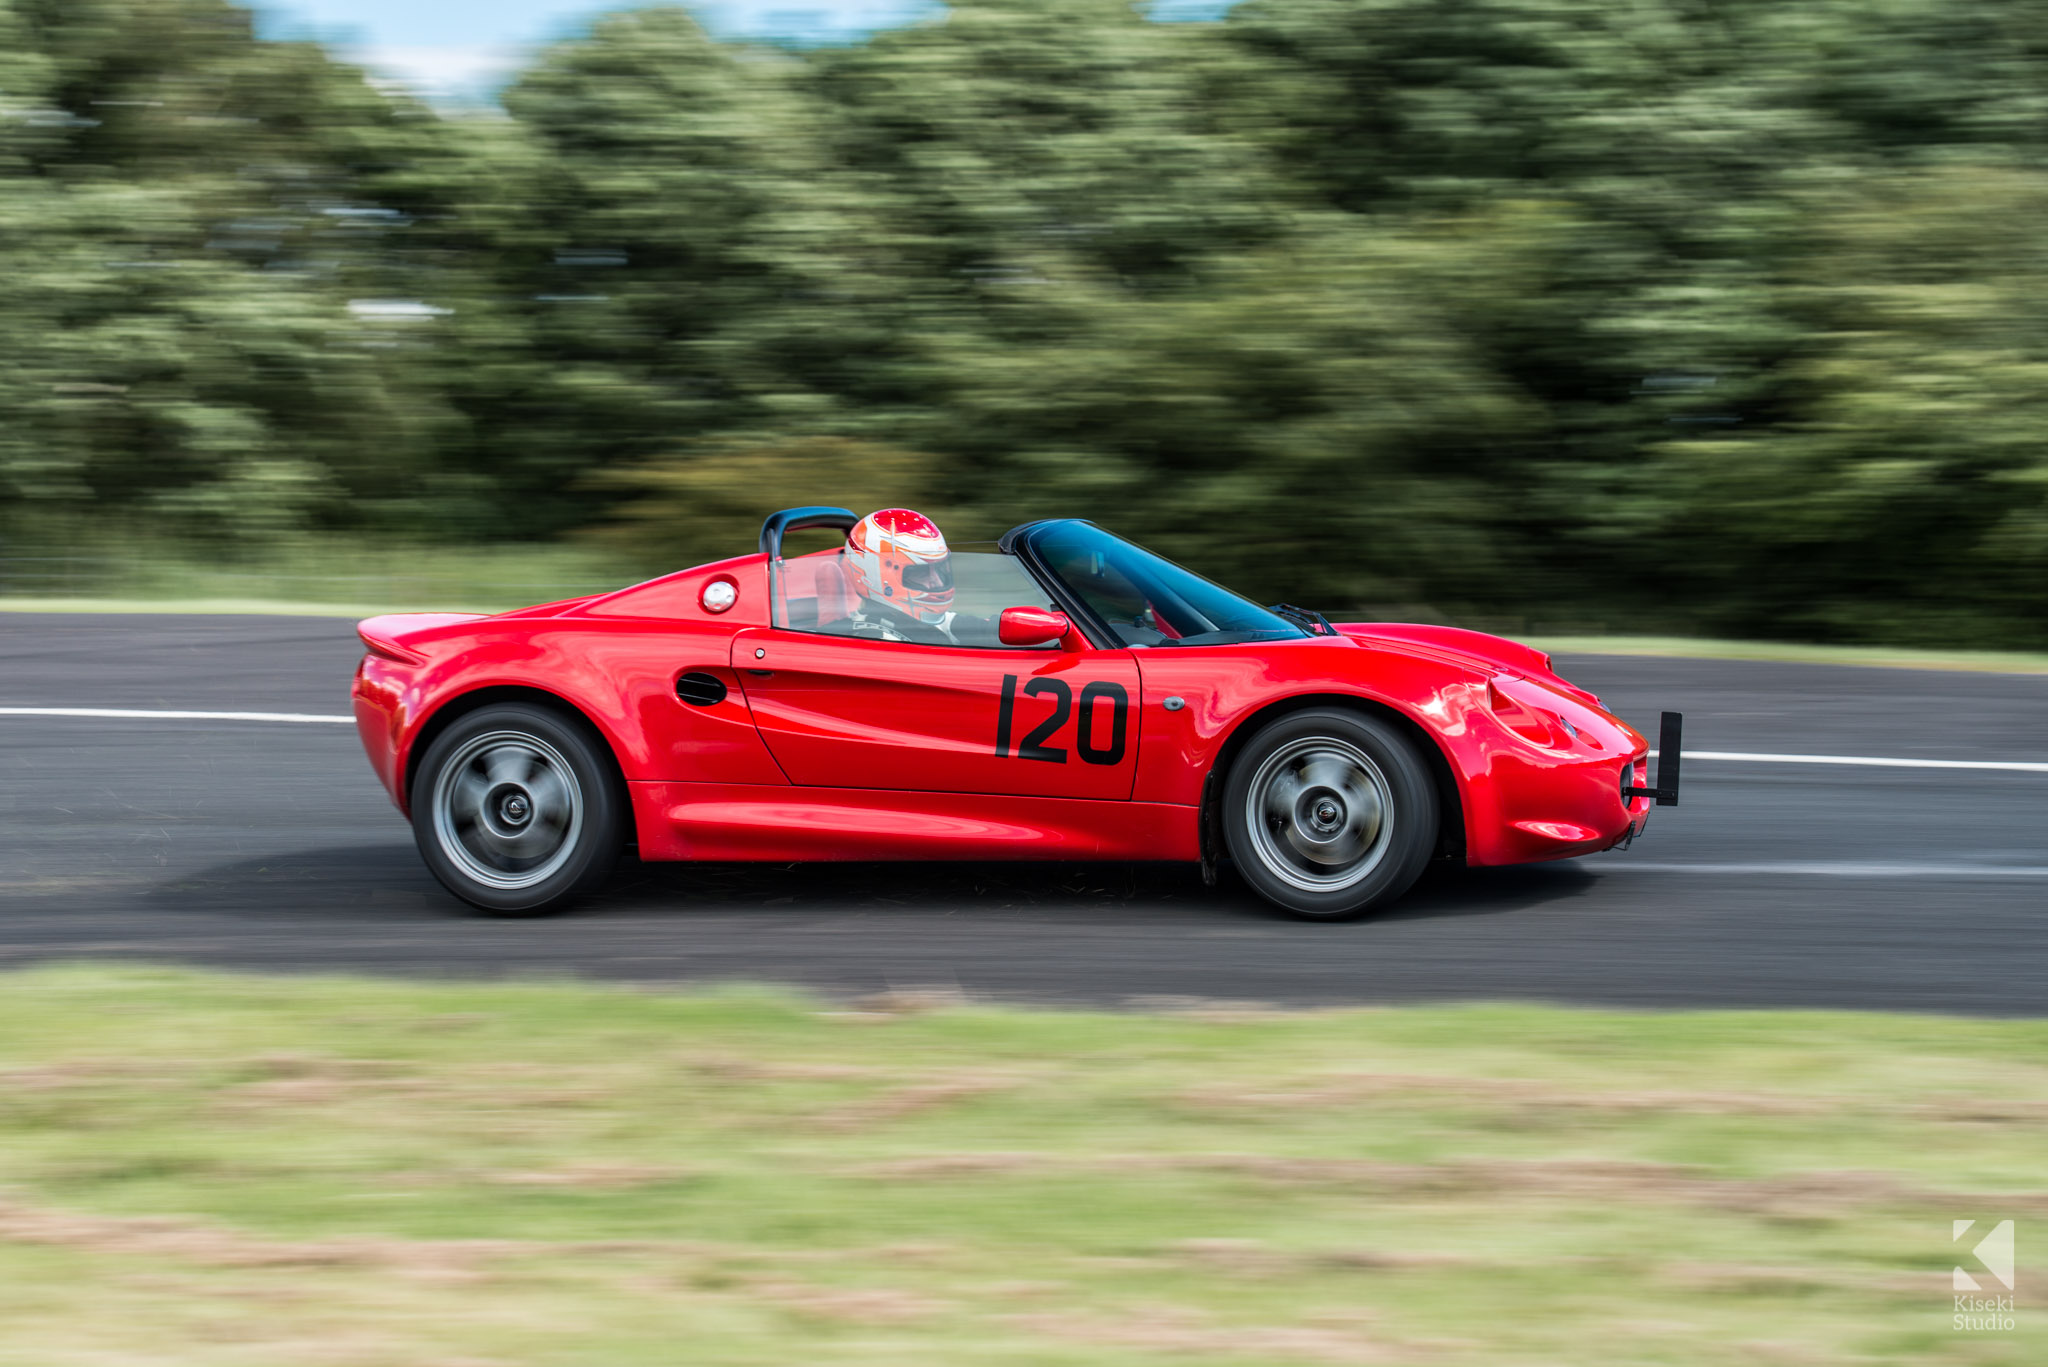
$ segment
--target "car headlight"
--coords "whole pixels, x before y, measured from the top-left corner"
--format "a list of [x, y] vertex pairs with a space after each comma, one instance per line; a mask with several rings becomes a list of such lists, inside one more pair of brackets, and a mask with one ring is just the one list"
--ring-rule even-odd
[[1529, 686], [1516, 687], [1521, 681], [1509, 676], [1499, 676], [1488, 685], [1489, 707], [1504, 726], [1522, 738], [1549, 749], [1568, 749], [1579, 739], [1579, 728], [1568, 718], [1538, 701], [1539, 691]]

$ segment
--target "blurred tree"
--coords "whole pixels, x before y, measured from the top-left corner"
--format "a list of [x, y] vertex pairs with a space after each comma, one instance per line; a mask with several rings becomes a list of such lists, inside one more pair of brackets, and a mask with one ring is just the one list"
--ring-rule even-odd
[[507, 532], [556, 532], [601, 512], [610, 484], [581, 477], [614, 464], [637, 465], [691, 441], [740, 435], [795, 436], [846, 426], [857, 410], [892, 401], [887, 358], [900, 347], [885, 297], [869, 286], [863, 259], [871, 220], [826, 159], [818, 112], [790, 88], [795, 59], [719, 46], [680, 8], [655, 8], [602, 19], [587, 39], [553, 47], [504, 97], [519, 127], [497, 140], [502, 192], [482, 241], [507, 323], [502, 345], [485, 348], [491, 367], [461, 384], [461, 401], [474, 420], [468, 467], [489, 472]]
[[1253, 147], [1205, 129], [1185, 31], [1150, 21], [1129, 0], [966, 0], [949, 8], [944, 21], [881, 33], [863, 45], [813, 54], [814, 84], [831, 106], [826, 133], [836, 162], [870, 178], [895, 209], [892, 245], [927, 288], [1006, 286], [1085, 270], [1136, 288], [1176, 281], [1206, 260], [1273, 237], [1272, 185]]
[[431, 310], [403, 299], [414, 282], [390, 239], [407, 217], [379, 194], [378, 178], [435, 128], [424, 110], [379, 94], [310, 45], [256, 42], [245, 11], [211, 0], [14, 0], [0, 97], [24, 112], [6, 123], [5, 313], [0, 369], [12, 389], [0, 452], [0, 515], [21, 535], [67, 513], [236, 539], [317, 522], [374, 523], [416, 487], [442, 407], [430, 389], [409, 383], [403, 353]]
[[[941, 462], [928, 455], [843, 438], [812, 438], [762, 445], [725, 441], [602, 473], [595, 481], [618, 502], [589, 535], [596, 543], [618, 548], [651, 573], [752, 552], [766, 511], [763, 490], [801, 491], [804, 501], [865, 513], [889, 506], [914, 506], [937, 519], [955, 545], [974, 538], [979, 530], [925, 496], [935, 487]], [[798, 538], [791, 538], [791, 554], [799, 550]]]
[[2040, 439], [2048, 411], [2048, 266], [2032, 227], [2048, 209], [2048, 178], [2037, 171], [1957, 165], [1913, 174], [1893, 174], [1814, 193], [1806, 201], [1813, 242], [1783, 290], [1804, 325], [1799, 354], [1784, 365], [1780, 414], [1768, 428], [1677, 437], [1656, 448], [1651, 483], [1661, 496], [1643, 544], [1659, 547], [1668, 577], [1685, 575], [1710, 624], [1722, 630], [1839, 639], [1893, 639], [1935, 644], [2042, 637], [2048, 568], [2048, 459]]
[[303, 44], [260, 43], [226, 0], [0, 0], [0, 530], [53, 541], [81, 522], [174, 529], [232, 548], [307, 526], [479, 538], [550, 536], [588, 527], [658, 564], [743, 545], [771, 503], [908, 501], [975, 535], [1038, 515], [1089, 514], [1266, 596], [1757, 634], [2048, 644], [2048, 471], [2039, 450], [2045, 272], [2031, 228], [2048, 201], [2048, 9], [2027, 0], [1247, 0], [1217, 24], [1153, 24], [1128, 0], [963, 0], [936, 20], [844, 47], [784, 51], [711, 41], [682, 8], [634, 8], [544, 52], [505, 95], [505, 117], [439, 117]]
[[[1970, 166], [1947, 191], [1978, 199], [1991, 150], [2023, 166], [2038, 155], [2048, 106], [2048, 31], [2037, 6], [1667, 0], [1482, 0], [1447, 8], [1405, 0], [1249, 0], [1220, 32], [1224, 45], [1252, 55], [1253, 78], [1214, 85], [1222, 124], [1263, 141], [1296, 178], [1368, 235], [1401, 231], [1431, 213], [1463, 235], [1461, 280], [1443, 295], [1447, 315], [1532, 418], [1497, 449], [1486, 484], [1530, 519], [1515, 536], [1524, 599], [1609, 604], [1621, 617], [1768, 635], [1950, 633], [2042, 640], [2041, 609], [1978, 611], [1983, 584], [1921, 564], [1901, 575], [1885, 548], [1909, 543], [1977, 563], [1979, 534], [2010, 546], [2026, 541], [1989, 489], [2016, 476], [1983, 427], [1953, 428], [1963, 410], [1903, 402], [1927, 440], [1942, 432], [1949, 455], [1900, 460], [1902, 400], [1920, 386], [1907, 359], [1957, 368], [1955, 388], [2001, 409], [2008, 399], [1927, 325], [1927, 318], [1863, 307], [1930, 269], [1971, 281], [2028, 279], [2018, 200], [1993, 194], [1999, 250], [1957, 254], [1936, 232], [1892, 238], [1890, 251], [1849, 251], [1849, 224], [1877, 222], [1851, 186], [1886, 184], [1888, 196], [1962, 155]], [[2016, 343], [2012, 317], [1993, 309], [1978, 334]]]

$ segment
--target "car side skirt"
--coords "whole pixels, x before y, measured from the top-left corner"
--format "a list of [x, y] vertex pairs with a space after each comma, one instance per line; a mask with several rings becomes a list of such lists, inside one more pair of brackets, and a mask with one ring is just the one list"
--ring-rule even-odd
[[632, 782], [629, 786], [642, 859], [821, 862], [878, 860], [1051, 860], [1199, 861], [1198, 807], [1129, 801], [686, 782]]

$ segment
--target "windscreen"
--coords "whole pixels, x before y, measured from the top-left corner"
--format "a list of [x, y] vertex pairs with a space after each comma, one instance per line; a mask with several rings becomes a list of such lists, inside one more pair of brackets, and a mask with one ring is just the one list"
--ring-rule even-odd
[[1046, 566], [1129, 646], [1150, 647], [1198, 646], [1305, 637], [1310, 633], [1241, 596], [1155, 554], [1082, 522], [1057, 522], [1031, 532], [1029, 545]]

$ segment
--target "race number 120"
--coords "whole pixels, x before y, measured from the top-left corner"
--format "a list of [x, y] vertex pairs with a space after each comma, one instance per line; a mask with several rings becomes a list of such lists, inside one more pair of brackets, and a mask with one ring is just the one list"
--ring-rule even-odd
[[[1013, 752], [1016, 758], [1066, 764], [1068, 749], [1049, 743], [1074, 716], [1073, 744], [1084, 763], [1100, 765], [1118, 764], [1125, 754], [1129, 703], [1127, 691], [1117, 682], [1102, 680], [1088, 682], [1082, 689], [1077, 704], [1070, 684], [1056, 677], [1034, 677], [1020, 688], [1018, 675], [1005, 674], [999, 708], [995, 752], [997, 757], [1010, 758], [1013, 723], [1019, 691], [1026, 699], [1050, 698], [1053, 709], [1025, 734]], [[1098, 703], [1108, 702], [1107, 743], [1101, 743], [1102, 724]]]

